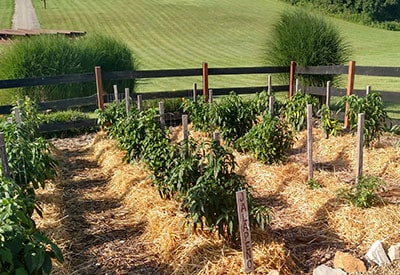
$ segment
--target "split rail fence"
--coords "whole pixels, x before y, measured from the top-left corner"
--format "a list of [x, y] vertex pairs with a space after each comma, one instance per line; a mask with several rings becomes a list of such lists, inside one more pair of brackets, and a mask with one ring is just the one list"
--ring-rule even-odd
[[[214, 68], [209, 68], [207, 63], [202, 63], [202, 68], [186, 69], [154, 70], [148, 70], [113, 72], [102, 72], [100, 67], [96, 67], [93, 73], [74, 74], [55, 76], [50, 76], [22, 79], [0, 80], [0, 89], [7, 89], [36, 86], [41, 86], [74, 83], [95, 82], [97, 89], [97, 95], [77, 98], [39, 103], [39, 108], [43, 110], [49, 109], [54, 110], [61, 110], [92, 105], [97, 105], [100, 109], [107, 100], [104, 94], [102, 84], [104, 80], [112, 81], [132, 79], [143, 79], [202, 76], [201, 92], [207, 100], [210, 88], [214, 95], [226, 95], [233, 90], [237, 94], [252, 94], [265, 90], [271, 90], [275, 92], [288, 92], [289, 99], [296, 89], [296, 76], [301, 75], [348, 75], [347, 89], [329, 87], [329, 96], [343, 96], [353, 94], [365, 96], [367, 90], [354, 90], [354, 83], [355, 75], [390, 77], [400, 78], [400, 67], [384, 67], [356, 66], [354, 61], [350, 61], [348, 65], [321, 66], [299, 67], [295, 62], [291, 62], [290, 66], [256, 67]], [[281, 74], [288, 73], [289, 77], [288, 85], [272, 85], [269, 80], [264, 86], [252, 87], [242, 87], [214, 88], [210, 87], [208, 79], [209, 75], [248, 75], [252, 74], [265, 75]], [[193, 95], [193, 89], [198, 89], [195, 83], [190, 89], [171, 92], [157, 92], [135, 93], [135, 95], [141, 95], [143, 99], [157, 99], [189, 97]], [[382, 100], [400, 105], [400, 90], [389, 92], [390, 91], [381, 92]], [[84, 121], [72, 122], [67, 125], [61, 125], [57, 127], [62, 129], [95, 126], [95, 120]], [[315, 95], [325, 96], [327, 92], [327, 87], [301, 87], [303, 91]], [[0, 106], [0, 114], [9, 114], [12, 106]], [[395, 119], [392, 124], [400, 124], [400, 120]], [[55, 126], [49, 126], [49, 130]]]

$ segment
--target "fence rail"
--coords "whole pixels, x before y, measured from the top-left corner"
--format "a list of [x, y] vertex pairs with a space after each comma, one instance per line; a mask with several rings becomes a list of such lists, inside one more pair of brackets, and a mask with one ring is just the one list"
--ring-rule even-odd
[[[291, 72], [291, 66], [253, 67], [208, 68], [207, 63], [203, 63], [203, 68], [157, 70], [122, 71], [112, 72], [103, 72], [101, 75], [101, 80], [115, 80], [138, 79], [144, 78], [148, 79], [157, 78], [203, 76], [203, 94], [208, 92], [208, 75], [222, 75], [255, 74], [278, 74]], [[88, 73], [38, 77], [21, 79], [0, 80], [0, 89], [9, 89], [14, 88], [63, 84], [90, 82], [96, 82], [96, 73]], [[336, 65], [330, 66], [312, 66], [306, 67], [294, 66], [293, 75], [342, 75], [349, 74], [350, 63], [349, 66]], [[39, 103], [39, 108], [44, 109], [63, 110], [78, 106], [95, 105], [98, 100], [94, 94], [93, 96]], [[400, 77], [400, 67], [383, 67], [357, 66], [354, 70], [356, 75], [391, 77]], [[238, 94], [249, 94], [262, 91], [268, 88], [267, 82], [265, 86], [251, 87], [212, 88], [214, 95], [225, 95], [233, 90]], [[192, 89], [171, 92], [160, 92], [138, 93], [142, 95], [143, 99], [168, 98], [188, 97], [192, 95]], [[400, 104], [400, 91], [394, 92], [381, 92], [382, 98], [385, 102]], [[324, 87], [303, 87], [306, 92], [316, 95], [325, 95], [326, 91]], [[331, 96], [343, 96], [349, 93], [348, 89], [331, 88]], [[289, 91], [293, 82], [286, 85], [278, 85], [272, 86], [272, 91]], [[0, 106], [0, 114], [8, 114], [13, 106]], [[354, 93], [364, 97], [366, 91], [360, 90], [354, 90]]]

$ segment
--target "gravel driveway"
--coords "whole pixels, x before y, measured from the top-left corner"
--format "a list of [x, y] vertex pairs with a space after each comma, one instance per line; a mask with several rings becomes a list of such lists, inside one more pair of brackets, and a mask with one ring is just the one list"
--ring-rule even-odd
[[36, 13], [31, 0], [15, 0], [15, 10], [12, 22], [12, 29], [40, 29], [40, 24], [37, 17]]

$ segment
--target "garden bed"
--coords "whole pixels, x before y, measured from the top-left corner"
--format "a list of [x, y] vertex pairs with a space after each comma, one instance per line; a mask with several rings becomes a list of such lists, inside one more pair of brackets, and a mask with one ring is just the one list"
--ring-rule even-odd
[[[53, 140], [60, 165], [60, 172], [57, 180], [49, 184], [39, 197], [44, 211], [44, 219], [37, 218], [38, 226], [44, 229], [62, 249], [66, 260], [64, 265], [55, 268], [55, 274], [151, 274], [239, 274], [243, 268], [240, 249], [227, 246], [221, 239], [207, 232], [200, 231], [190, 235], [183, 221], [184, 215], [175, 201], [162, 200], [147, 176], [147, 172], [140, 163], [126, 164], [122, 162], [123, 155], [102, 132], [96, 135], [78, 138]], [[324, 263], [331, 266], [336, 251], [347, 251], [361, 259], [375, 240], [384, 240], [385, 246], [400, 242], [399, 231], [400, 218], [399, 214], [400, 149], [394, 146], [399, 137], [385, 135], [374, 148], [365, 150], [364, 174], [380, 177], [386, 182], [385, 190], [380, 190], [381, 200], [376, 207], [365, 209], [357, 208], [338, 198], [336, 193], [339, 188], [348, 187], [355, 182], [356, 138], [350, 135], [325, 138], [320, 130], [315, 129], [314, 153], [316, 164], [315, 179], [324, 187], [311, 190], [307, 184], [307, 158], [305, 132], [298, 134], [294, 150], [285, 164], [263, 165], [247, 154], [235, 154], [238, 165], [237, 172], [245, 175], [247, 181], [255, 190], [256, 198], [272, 210], [274, 215], [271, 224], [266, 231], [252, 231], [255, 274], [265, 274], [274, 269], [284, 274], [312, 273], [313, 268]], [[371, 267], [368, 274], [399, 274], [399, 264], [384, 268]], [[181, 138], [181, 126], [172, 130], [172, 137], [178, 142]], [[191, 131], [192, 136], [204, 136]]]

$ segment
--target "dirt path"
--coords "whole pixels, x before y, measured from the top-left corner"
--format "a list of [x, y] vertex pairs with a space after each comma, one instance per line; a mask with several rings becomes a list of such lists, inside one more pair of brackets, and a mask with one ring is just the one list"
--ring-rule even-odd
[[31, 0], [15, 0], [15, 10], [12, 21], [12, 29], [40, 29], [40, 25], [34, 8]]
[[118, 198], [111, 198], [107, 192], [106, 187], [108, 181], [112, 175], [104, 171], [93, 158], [93, 152], [89, 144], [93, 141], [94, 135], [85, 135], [76, 138], [56, 139], [52, 141], [57, 149], [57, 157], [60, 169], [59, 182], [52, 188], [52, 194], [42, 194], [39, 200], [46, 201], [45, 197], [52, 196], [53, 202], [58, 200], [58, 217], [59, 223], [52, 229], [47, 228], [47, 232], [53, 231], [53, 237], [65, 240], [62, 248], [66, 261], [63, 267], [55, 268], [55, 274], [164, 274], [156, 262], [156, 255], [152, 255], [147, 246], [137, 239], [143, 233], [144, 224], [135, 224], [130, 221], [130, 210], [125, 207]]

